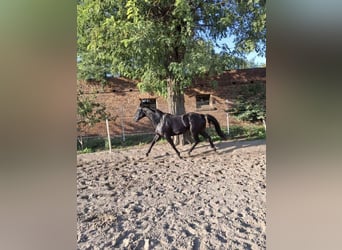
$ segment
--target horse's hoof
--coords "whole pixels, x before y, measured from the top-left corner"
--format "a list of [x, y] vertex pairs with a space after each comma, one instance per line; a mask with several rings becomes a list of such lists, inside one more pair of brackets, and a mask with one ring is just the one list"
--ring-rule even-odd
[[148, 155], [150, 154], [146, 153], [146, 157], [148, 157]]

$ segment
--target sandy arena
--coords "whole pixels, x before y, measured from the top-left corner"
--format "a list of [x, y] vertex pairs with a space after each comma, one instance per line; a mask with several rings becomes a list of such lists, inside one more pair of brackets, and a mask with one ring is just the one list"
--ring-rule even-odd
[[237, 249], [266, 249], [266, 149], [265, 140], [255, 140], [253, 141], [232, 141], [216, 142], [217, 152], [212, 151], [207, 142], [202, 142], [193, 150], [191, 157], [186, 154], [191, 145], [177, 146], [184, 159], [179, 159], [169, 144], [160, 142], [153, 147], [149, 157], [145, 157], [148, 145], [113, 151], [77, 155], [77, 241], [78, 249]]

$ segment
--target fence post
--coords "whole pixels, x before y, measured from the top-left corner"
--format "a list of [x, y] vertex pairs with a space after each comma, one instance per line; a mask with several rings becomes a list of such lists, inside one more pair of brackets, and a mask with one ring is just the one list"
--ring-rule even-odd
[[83, 140], [82, 135], [78, 136], [77, 135], [78, 142], [79, 142], [81, 146], [81, 150], [83, 150]]
[[227, 98], [225, 101], [227, 104], [226, 121], [227, 123], [227, 133], [229, 136], [229, 103]]
[[124, 143], [125, 141], [125, 135], [124, 120], [124, 116], [122, 114], [124, 114], [124, 108], [122, 105], [121, 109], [121, 119], [122, 133], [122, 139]]
[[262, 120], [265, 130], [266, 132], [266, 123], [264, 117]]
[[111, 140], [109, 130], [109, 125], [107, 117], [106, 120], [106, 126], [108, 139], [109, 149], [110, 154], [112, 151], [111, 152], [112, 147], [111, 146]]

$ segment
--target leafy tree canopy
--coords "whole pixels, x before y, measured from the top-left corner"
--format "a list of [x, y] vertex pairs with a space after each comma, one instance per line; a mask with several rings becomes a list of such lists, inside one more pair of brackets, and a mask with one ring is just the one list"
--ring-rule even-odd
[[[144, 91], [154, 92], [160, 95], [167, 96], [170, 84], [175, 88], [180, 90], [184, 87], [189, 85], [194, 77], [201, 76], [205, 74], [215, 74], [227, 68], [235, 68], [241, 61], [241, 56], [254, 50], [261, 55], [265, 55], [266, 26], [265, 0], [254, 0], [238, 1], [168, 0], [78, 0], [77, 17], [78, 64], [78, 77], [82, 79], [94, 78], [98, 80], [102, 79], [109, 73], [113, 75], [119, 75], [140, 81], [139, 88]], [[235, 46], [233, 50], [229, 49], [226, 45], [221, 46], [222, 52], [216, 54], [214, 48], [219, 40], [229, 37], [234, 37]]]

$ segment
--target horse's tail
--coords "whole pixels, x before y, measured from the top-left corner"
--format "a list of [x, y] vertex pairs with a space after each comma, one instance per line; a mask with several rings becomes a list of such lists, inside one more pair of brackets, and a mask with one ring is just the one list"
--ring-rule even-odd
[[215, 127], [215, 129], [217, 133], [222, 139], [226, 140], [227, 138], [227, 137], [223, 132], [220, 127], [219, 123], [215, 117], [211, 115], [207, 114], [206, 115], [207, 119], [209, 123], [213, 124]]

